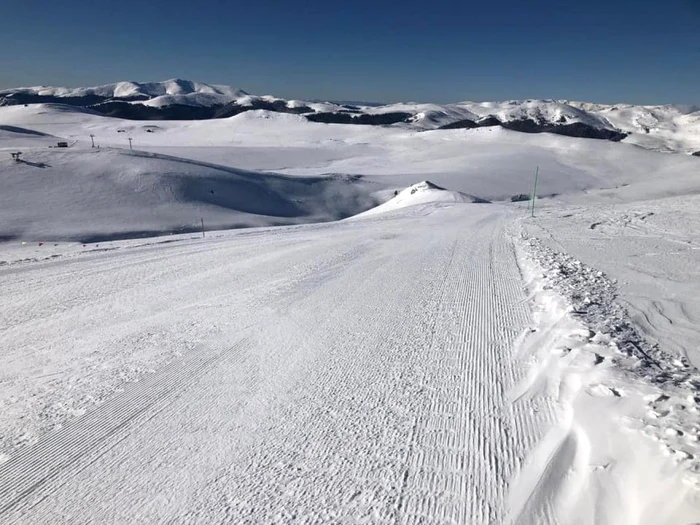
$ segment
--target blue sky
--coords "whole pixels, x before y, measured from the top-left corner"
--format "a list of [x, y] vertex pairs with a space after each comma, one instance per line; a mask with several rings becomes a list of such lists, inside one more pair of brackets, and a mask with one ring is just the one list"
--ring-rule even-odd
[[580, 2], [534, 0], [475, 2], [468, 1], [358, 0], [343, 2], [328, 0], [283, 1], [273, 0], [170, 0], [94, 0], [88, 1], [0, 0], [0, 88], [43, 84], [66, 86], [98, 85], [122, 80], [151, 81], [178, 78], [232, 85], [257, 94], [272, 94], [284, 97], [384, 101], [429, 101], [442, 102], [523, 98], [558, 98], [604, 102], [657, 103], [700, 103], [700, 0], [638, 1], [617, 0]]

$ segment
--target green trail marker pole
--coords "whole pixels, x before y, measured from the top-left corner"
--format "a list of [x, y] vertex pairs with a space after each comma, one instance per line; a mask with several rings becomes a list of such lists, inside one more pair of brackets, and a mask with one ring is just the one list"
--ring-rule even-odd
[[534, 187], [533, 191], [532, 200], [531, 217], [535, 218], [534, 217], [535, 205], [536, 194], [538, 175], [539, 170], [539, 166], [537, 166], [534, 181]]

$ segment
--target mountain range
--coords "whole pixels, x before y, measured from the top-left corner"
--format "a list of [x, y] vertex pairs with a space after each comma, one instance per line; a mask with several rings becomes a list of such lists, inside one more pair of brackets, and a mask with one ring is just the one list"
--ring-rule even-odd
[[403, 126], [419, 130], [474, 128], [496, 126], [527, 133], [546, 132], [577, 137], [631, 142], [649, 149], [689, 153], [700, 155], [700, 107], [675, 105], [641, 106], [625, 104], [610, 105], [560, 100], [516, 100], [496, 102], [462, 102], [450, 104], [398, 103], [380, 105], [357, 103], [291, 100], [268, 95], [253, 95], [241, 89], [177, 79], [160, 82], [120, 82], [96, 87], [68, 88], [43, 86], [0, 90], [0, 106], [28, 104], [63, 104], [78, 107], [108, 116], [133, 120], [194, 120], [227, 118], [249, 111], [260, 110], [301, 115], [309, 121], [332, 124], [379, 125]]

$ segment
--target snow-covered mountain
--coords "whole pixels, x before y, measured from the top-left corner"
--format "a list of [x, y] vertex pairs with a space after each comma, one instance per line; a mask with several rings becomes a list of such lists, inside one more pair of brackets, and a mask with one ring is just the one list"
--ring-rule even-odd
[[161, 82], [150, 82], [146, 83], [130, 82], [121, 82], [94, 87], [65, 88], [44, 86], [20, 88], [0, 91], [0, 99], [4, 98], [6, 102], [21, 101], [28, 98], [75, 99], [97, 99], [131, 101], [154, 107], [159, 107], [178, 104], [206, 107], [225, 104], [236, 98], [247, 96], [245, 91], [228, 86], [213, 85], [178, 79], [171, 79]]
[[451, 104], [401, 103], [373, 105], [295, 100], [289, 100], [269, 95], [254, 95], [230, 86], [213, 85], [177, 79], [147, 83], [123, 82], [88, 88], [34, 87], [0, 90], [0, 106], [43, 103], [59, 103], [86, 108], [105, 115], [133, 120], [195, 120], [231, 117], [248, 111], [259, 110], [303, 115], [309, 121], [332, 124], [393, 125], [422, 130], [443, 129], [465, 129], [498, 126], [515, 131], [534, 133], [546, 132], [569, 136], [627, 142], [655, 150], [700, 154], [700, 107], [679, 105], [637, 106], [624, 104], [612, 105], [552, 100], [516, 100], [493, 102], [463, 102]]
[[614, 126], [630, 134], [626, 141], [650, 149], [656, 149], [668, 151], [683, 151], [700, 154], [700, 107], [687, 105], [673, 105], [639, 106], [625, 104], [605, 105], [582, 102], [568, 102], [570, 106], [580, 109], [590, 114], [596, 114], [604, 118]]

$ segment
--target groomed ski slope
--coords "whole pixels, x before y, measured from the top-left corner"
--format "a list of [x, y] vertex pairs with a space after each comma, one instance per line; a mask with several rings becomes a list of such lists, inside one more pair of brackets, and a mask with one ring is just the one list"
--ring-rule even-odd
[[[699, 160], [695, 157], [649, 151], [627, 144], [489, 129], [418, 132], [395, 127], [324, 125], [260, 111], [215, 121], [138, 122], [107, 118], [55, 105], [0, 108], [0, 181], [0, 275], [0, 523], [473, 523], [533, 525], [690, 525], [700, 518], [700, 419], [697, 279]], [[539, 166], [538, 205], [535, 218], [509, 196], [531, 190], [533, 166]], [[240, 231], [210, 231], [234, 226], [264, 226]], [[54, 150], [57, 139], [67, 139], [73, 146]], [[9, 152], [23, 151], [22, 163], [10, 160]], [[133, 137], [138, 149], [129, 152], [126, 135]], [[93, 132], [102, 148], [89, 147]]]
[[[524, 373], [512, 345], [530, 320], [513, 246], [504, 231], [508, 211], [496, 206], [463, 204], [383, 218], [234, 234], [96, 253], [52, 262], [6, 267], [2, 319], [12, 327], [4, 335], [15, 343], [6, 360], [15, 379], [16, 404], [31, 414], [32, 393], [49, 385], [63, 396], [55, 404], [91, 411], [10, 458], [0, 469], [0, 510], [3, 523], [504, 523], [508, 482], [550, 418], [550, 407], [540, 399], [511, 404], [510, 391]], [[93, 405], [107, 377], [143, 368], [141, 379], [96, 409]], [[157, 356], [161, 364], [154, 374], [146, 342], [174, 353]], [[37, 373], [43, 368], [60, 371], [48, 380]]]

